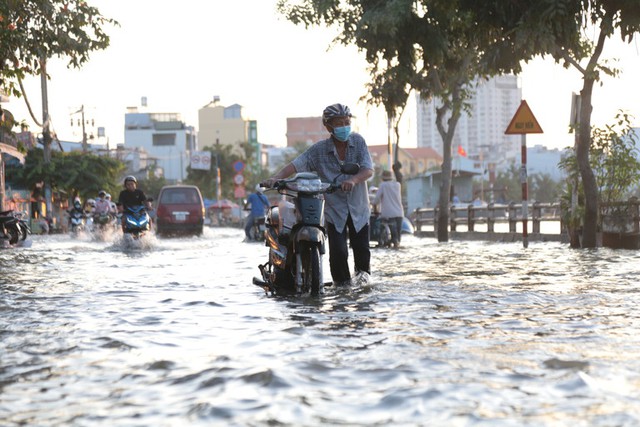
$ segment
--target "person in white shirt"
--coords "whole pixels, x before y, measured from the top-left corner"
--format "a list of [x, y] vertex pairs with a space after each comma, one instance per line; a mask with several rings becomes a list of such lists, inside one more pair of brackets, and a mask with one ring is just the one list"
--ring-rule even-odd
[[373, 204], [380, 204], [380, 218], [385, 219], [390, 221], [390, 226], [392, 237], [392, 243], [396, 248], [400, 245], [402, 224], [404, 216], [404, 212], [401, 195], [401, 186], [399, 182], [392, 180], [392, 171], [386, 170], [382, 173], [382, 181], [379, 186], [374, 199]]
[[98, 193], [98, 197], [95, 202], [95, 207], [94, 214], [97, 216], [108, 214], [110, 213], [110, 204], [106, 197], [106, 191], [102, 190]]

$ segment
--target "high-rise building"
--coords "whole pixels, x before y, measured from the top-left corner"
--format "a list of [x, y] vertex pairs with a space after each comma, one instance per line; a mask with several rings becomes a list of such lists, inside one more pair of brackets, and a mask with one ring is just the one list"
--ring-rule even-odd
[[[520, 104], [522, 96], [522, 91], [518, 84], [517, 76], [512, 75], [496, 76], [488, 80], [478, 80], [474, 82], [475, 87], [475, 94], [470, 101], [470, 111], [462, 113], [456, 127], [452, 147], [454, 154], [461, 148], [470, 159], [474, 159], [482, 162], [486, 165], [494, 165], [497, 170], [519, 161], [521, 152], [521, 140], [519, 135], [508, 135], [504, 133]], [[422, 100], [419, 93], [416, 98], [417, 104], [417, 147], [431, 147], [442, 156], [443, 146], [442, 139], [436, 127], [436, 107], [441, 105], [440, 100]]]

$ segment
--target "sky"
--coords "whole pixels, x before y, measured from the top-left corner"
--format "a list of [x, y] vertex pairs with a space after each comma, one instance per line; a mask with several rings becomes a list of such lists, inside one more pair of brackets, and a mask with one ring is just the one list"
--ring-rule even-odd
[[[48, 66], [50, 77], [48, 84], [49, 111], [54, 129], [61, 140], [81, 140], [80, 128], [70, 122], [80, 116], [74, 113], [84, 106], [85, 118], [104, 128], [110, 147], [124, 142], [124, 116], [128, 107], [140, 106], [142, 96], [147, 98], [149, 112], [180, 113], [187, 124], [197, 128], [198, 110], [218, 96], [222, 105], [242, 104], [246, 118], [258, 121], [258, 142], [279, 146], [286, 146], [286, 118], [320, 116], [325, 106], [338, 102], [349, 105], [356, 116], [353, 125], [371, 145], [385, 144], [387, 140], [387, 123], [383, 108], [373, 108], [359, 99], [366, 94], [365, 85], [369, 78], [363, 54], [353, 47], [331, 44], [337, 29], [317, 28], [308, 29], [290, 23], [275, 10], [276, 0], [186, 0], [179, 2], [164, 0], [89, 0], [104, 16], [116, 19], [121, 27], [107, 28], [112, 43], [106, 50], [94, 52], [81, 70], [67, 69], [65, 60], [53, 59]], [[551, 148], [563, 148], [573, 144], [573, 137], [568, 131], [572, 91], [578, 93], [583, 83], [577, 71], [540, 59], [527, 64], [520, 78], [523, 96], [543, 129], [543, 135], [527, 135], [527, 145], [541, 144]], [[601, 126], [611, 122], [619, 109], [627, 110], [636, 117], [633, 124], [640, 127], [640, 45], [635, 41], [629, 46], [611, 38], [605, 47], [604, 58], [620, 58], [621, 75], [617, 78], [606, 77], [594, 91], [592, 125]], [[416, 147], [415, 102], [412, 96], [402, 120], [400, 144], [406, 147]], [[39, 122], [42, 118], [40, 77], [25, 79], [25, 91]], [[12, 99], [5, 107], [13, 112], [18, 121], [25, 119], [35, 132], [39, 129], [30, 118], [23, 99]]]

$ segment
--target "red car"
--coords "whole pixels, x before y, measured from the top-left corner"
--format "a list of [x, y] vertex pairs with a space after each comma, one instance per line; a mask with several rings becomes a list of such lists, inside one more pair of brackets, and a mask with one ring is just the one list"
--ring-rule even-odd
[[175, 235], [201, 235], [203, 231], [205, 212], [204, 202], [200, 191], [197, 186], [189, 185], [169, 185], [163, 187], [160, 191], [157, 201], [156, 212], [156, 234], [160, 236]]

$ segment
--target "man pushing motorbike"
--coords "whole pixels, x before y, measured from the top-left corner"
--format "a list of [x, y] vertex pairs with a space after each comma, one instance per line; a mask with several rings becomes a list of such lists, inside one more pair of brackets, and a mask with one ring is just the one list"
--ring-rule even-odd
[[[297, 172], [316, 172], [324, 182], [338, 182], [342, 191], [325, 194], [326, 204], [325, 219], [329, 245], [330, 269], [334, 284], [343, 285], [351, 283], [351, 277], [348, 261], [348, 239], [353, 250], [355, 274], [358, 279], [370, 274], [369, 228], [370, 208], [366, 181], [373, 175], [373, 164], [364, 138], [359, 134], [351, 131], [351, 113], [349, 107], [341, 104], [334, 104], [325, 108], [322, 115], [323, 124], [331, 136], [316, 143], [270, 178], [260, 184], [266, 188], [271, 188], [277, 180], [284, 179]], [[356, 163], [361, 167], [356, 175], [343, 175], [340, 168], [343, 163]]]

